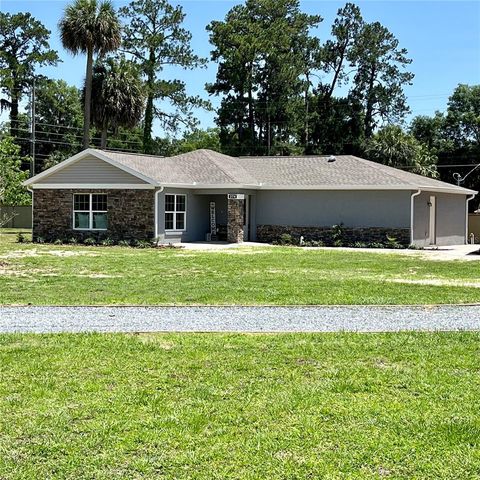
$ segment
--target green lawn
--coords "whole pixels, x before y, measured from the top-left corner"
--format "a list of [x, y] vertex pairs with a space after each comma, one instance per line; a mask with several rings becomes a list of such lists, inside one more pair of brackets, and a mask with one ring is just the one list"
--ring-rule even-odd
[[225, 479], [447, 479], [464, 480], [480, 478], [480, 333], [402, 333], [394, 334], [305, 334], [265, 335], [162, 334], [0, 335], [0, 479]]
[[0, 233], [0, 304], [68, 305], [99, 304], [286, 304], [419, 304], [480, 302], [480, 265], [476, 262], [452, 261], [433, 261], [410, 255], [322, 250], [305, 250], [293, 247], [244, 247], [235, 251], [200, 252], [177, 249], [164, 250], [105, 247], [64, 246], [15, 243], [16, 235]]

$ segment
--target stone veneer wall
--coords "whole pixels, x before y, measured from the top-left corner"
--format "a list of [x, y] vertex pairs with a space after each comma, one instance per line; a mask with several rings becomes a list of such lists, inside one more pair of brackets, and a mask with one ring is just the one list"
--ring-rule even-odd
[[[298, 239], [302, 235], [305, 241], [322, 241], [326, 243], [331, 243], [333, 230], [332, 227], [308, 227], [290, 226], [268, 225], [257, 225], [257, 241], [270, 243], [279, 240], [282, 234], [290, 234], [294, 239]], [[361, 228], [342, 227], [342, 231], [341, 240], [343, 244], [352, 244], [356, 242], [374, 242], [385, 243], [387, 239], [387, 235], [394, 238], [401, 244], [406, 245], [410, 245], [410, 229], [404, 228], [369, 227]]]
[[228, 199], [228, 211], [227, 215], [228, 219], [227, 224], [227, 241], [231, 243], [238, 243], [243, 242], [244, 209], [244, 200]]
[[[74, 237], [80, 240], [90, 237], [100, 240], [107, 237], [117, 240], [148, 240], [154, 238], [154, 190], [108, 189], [102, 190], [80, 189], [36, 189], [33, 196], [33, 240], [42, 237], [47, 241]], [[108, 229], [105, 231], [73, 230], [73, 193], [107, 193]]]

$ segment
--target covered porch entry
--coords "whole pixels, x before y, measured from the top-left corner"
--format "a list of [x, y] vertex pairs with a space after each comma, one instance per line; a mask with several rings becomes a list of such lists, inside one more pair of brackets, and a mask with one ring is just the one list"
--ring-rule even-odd
[[211, 241], [225, 241], [231, 243], [239, 243], [245, 241], [254, 241], [256, 238], [254, 215], [254, 206], [255, 196], [248, 192], [227, 192], [217, 193], [196, 191], [196, 195], [203, 197], [202, 205], [205, 205], [202, 214], [208, 221], [208, 226], [206, 236], [200, 240]]

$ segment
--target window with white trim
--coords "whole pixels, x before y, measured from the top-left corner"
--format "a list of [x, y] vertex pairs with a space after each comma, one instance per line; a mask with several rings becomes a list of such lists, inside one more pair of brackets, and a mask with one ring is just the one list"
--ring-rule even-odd
[[73, 203], [73, 228], [79, 230], [107, 230], [108, 221], [107, 216], [107, 194], [93, 194], [74, 194]]
[[186, 229], [186, 194], [165, 194], [165, 230], [172, 230], [180, 231]]

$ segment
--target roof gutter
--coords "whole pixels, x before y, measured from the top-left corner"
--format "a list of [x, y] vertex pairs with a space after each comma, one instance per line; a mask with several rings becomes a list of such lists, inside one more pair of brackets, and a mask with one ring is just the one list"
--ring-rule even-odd
[[413, 244], [414, 240], [414, 201], [415, 197], [421, 194], [423, 190], [419, 189], [417, 191], [411, 194], [410, 218], [410, 244]]
[[468, 220], [469, 208], [469, 203], [475, 196], [475, 194], [472, 194], [466, 198], [466, 211], [465, 230], [465, 244], [468, 244], [468, 230], [469, 224]]
[[347, 190], [360, 191], [412, 191], [412, 189], [419, 189], [423, 192], [427, 191], [452, 194], [459, 194], [463, 195], [477, 193], [476, 191], [456, 187], [452, 185], [452, 187], [436, 187], [416, 185], [352, 185], [348, 184], [342, 185], [266, 185], [261, 183], [257, 184], [201, 184], [195, 183], [162, 183], [165, 188], [186, 188], [196, 190], [233, 189], [265, 190], [266, 191], [273, 190], [332, 191], [343, 191]]

